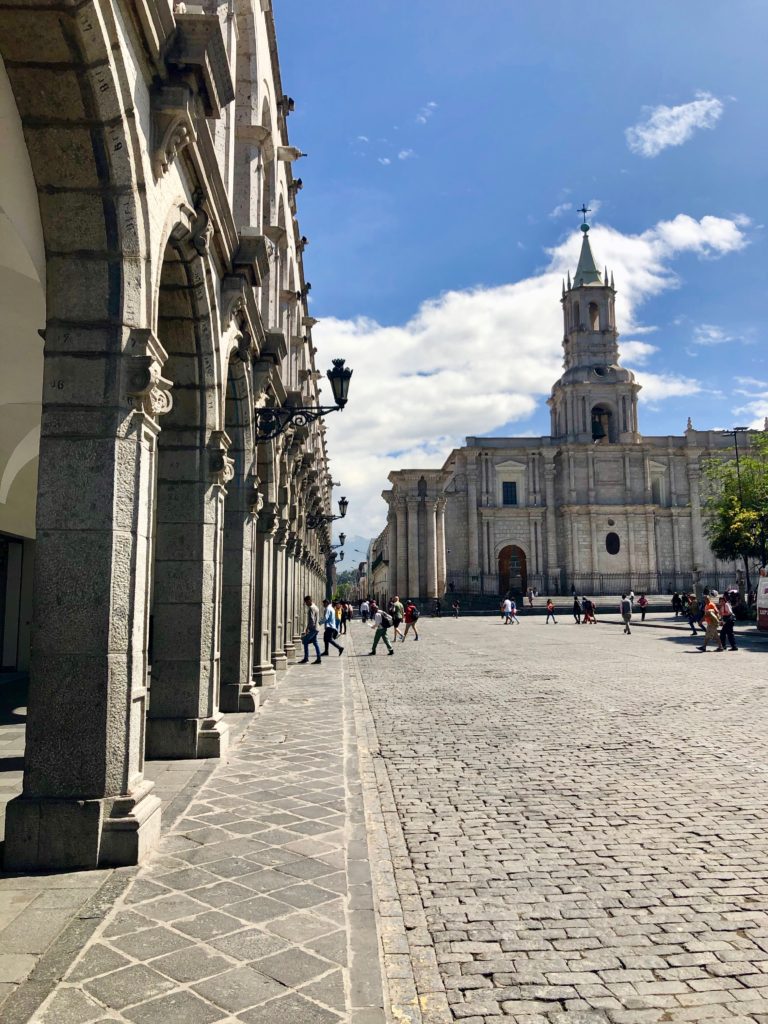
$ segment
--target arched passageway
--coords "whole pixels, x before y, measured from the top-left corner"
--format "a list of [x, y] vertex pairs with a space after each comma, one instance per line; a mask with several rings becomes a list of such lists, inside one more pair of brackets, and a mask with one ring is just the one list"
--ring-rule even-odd
[[508, 592], [519, 594], [524, 594], [528, 589], [527, 561], [525, 553], [519, 546], [509, 545], [501, 549], [498, 556], [499, 590], [501, 594]]

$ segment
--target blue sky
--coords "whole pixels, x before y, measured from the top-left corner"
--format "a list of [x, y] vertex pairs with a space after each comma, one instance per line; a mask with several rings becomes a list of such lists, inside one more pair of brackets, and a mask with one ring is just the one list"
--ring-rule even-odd
[[[549, 278], [568, 264], [577, 233], [582, 200], [596, 207], [593, 248], [598, 262], [611, 261], [625, 302], [623, 328], [630, 364], [647, 377], [640, 429], [647, 433], [680, 433], [689, 414], [700, 427], [755, 421], [766, 403], [768, 372], [763, 311], [766, 303], [765, 201], [768, 167], [764, 111], [768, 105], [768, 77], [764, 72], [768, 17], [762, 1], [734, 0], [726, 9], [710, 0], [601, 5], [581, 14], [572, 3], [481, 0], [472, 5], [456, 0], [329, 0], [323, 4], [276, 0], [283, 85], [297, 103], [289, 124], [292, 141], [310, 154], [294, 168], [306, 183], [300, 197], [301, 226], [312, 242], [305, 255], [321, 359], [342, 353], [355, 368], [349, 410], [328, 419], [336, 476], [346, 475], [360, 511], [356, 532], [370, 533], [383, 525], [384, 508], [377, 496], [391, 467], [436, 464], [467, 433], [546, 433], [549, 427], [545, 399], [559, 362], [559, 287]], [[410, 372], [429, 373], [442, 311], [459, 334], [465, 313], [465, 342], [453, 359], [460, 381], [439, 377], [430, 391], [413, 390]], [[470, 372], [495, 360], [506, 365], [507, 408], [491, 401], [479, 417]], [[363, 472], [364, 449], [350, 443], [368, 424], [377, 459]], [[645, 125], [645, 154], [628, 144], [627, 129]], [[524, 371], [539, 349], [546, 385]], [[479, 309], [490, 333], [476, 337]], [[414, 428], [392, 427], [392, 412]], [[522, 366], [519, 388], [513, 364]], [[377, 372], [377, 355], [388, 369]]]

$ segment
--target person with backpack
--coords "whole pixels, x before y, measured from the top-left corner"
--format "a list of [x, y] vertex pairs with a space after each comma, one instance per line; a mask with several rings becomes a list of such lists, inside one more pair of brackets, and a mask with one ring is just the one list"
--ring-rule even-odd
[[382, 608], [377, 608], [374, 617], [373, 625], [371, 626], [375, 631], [372, 650], [368, 653], [375, 656], [379, 640], [383, 641], [388, 650], [388, 654], [392, 655], [394, 652], [387, 635], [387, 630], [393, 626], [392, 618], [389, 613]]
[[414, 635], [414, 640], [418, 641], [419, 637], [416, 624], [420, 616], [419, 610], [411, 600], [407, 600], [405, 605], [404, 614], [405, 630], [401, 641], [405, 643], [405, 638], [412, 628]]
[[550, 617], [555, 625], [557, 621], [555, 617], [555, 609], [554, 604], [551, 598], [548, 598], [546, 602], [546, 619], [545, 624], [549, 624]]
[[631, 635], [630, 623], [632, 618], [632, 602], [626, 594], [622, 594], [619, 608], [624, 624], [624, 634]]

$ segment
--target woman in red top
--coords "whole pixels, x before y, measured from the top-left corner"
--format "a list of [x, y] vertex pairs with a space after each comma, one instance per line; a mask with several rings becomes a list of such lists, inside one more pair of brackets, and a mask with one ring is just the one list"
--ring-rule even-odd
[[405, 642], [408, 632], [412, 629], [414, 633], [414, 638], [417, 642], [419, 638], [416, 625], [420, 613], [412, 601], [408, 600], [406, 604], [404, 614], [405, 630], [401, 642]]

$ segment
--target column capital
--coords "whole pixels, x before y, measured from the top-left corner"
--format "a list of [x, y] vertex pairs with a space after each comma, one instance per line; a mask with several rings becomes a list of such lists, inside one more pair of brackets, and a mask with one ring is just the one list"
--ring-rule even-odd
[[258, 515], [257, 526], [259, 533], [266, 535], [273, 535], [277, 527], [278, 509], [277, 503], [272, 502], [264, 502], [261, 510]]

